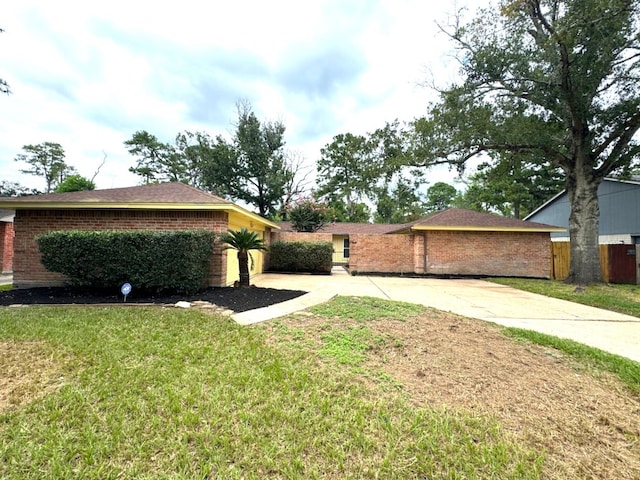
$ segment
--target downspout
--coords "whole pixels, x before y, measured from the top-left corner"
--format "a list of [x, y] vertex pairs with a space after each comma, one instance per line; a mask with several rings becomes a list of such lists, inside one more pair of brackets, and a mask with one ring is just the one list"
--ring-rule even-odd
[[425, 231], [423, 235], [423, 262], [424, 262], [423, 266], [423, 270], [424, 274], [428, 274], [427, 267], [428, 263], [427, 248], [427, 232]]

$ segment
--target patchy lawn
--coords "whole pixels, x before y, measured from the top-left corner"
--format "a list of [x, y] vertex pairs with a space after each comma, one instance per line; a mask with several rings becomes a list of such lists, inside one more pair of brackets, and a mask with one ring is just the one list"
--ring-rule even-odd
[[238, 326], [229, 319], [200, 312], [158, 308], [38, 307], [0, 309], [0, 479], [70, 478], [175, 478], [228, 479], [287, 478], [370, 479], [478, 478], [504, 479], [575, 478], [640, 478], [640, 398], [612, 375], [583, 365], [550, 348], [514, 341], [493, 325], [397, 302], [340, 297], [311, 311], [251, 327]]

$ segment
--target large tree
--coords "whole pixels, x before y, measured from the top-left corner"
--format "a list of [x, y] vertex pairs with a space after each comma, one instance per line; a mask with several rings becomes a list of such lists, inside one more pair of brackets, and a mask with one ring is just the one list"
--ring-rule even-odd
[[19, 172], [41, 177], [43, 177], [46, 186], [45, 193], [50, 193], [68, 176], [76, 173], [75, 167], [68, 165], [65, 161], [65, 153], [63, 148], [60, 144], [52, 142], [45, 142], [35, 145], [26, 145], [22, 147], [25, 152], [16, 156], [15, 161], [25, 163], [29, 166]]
[[225, 195], [234, 200], [241, 200], [256, 207], [261, 215], [273, 218], [277, 215], [288, 186], [292, 185], [292, 179], [295, 174], [287, 160], [284, 148], [284, 139], [285, 125], [280, 122], [260, 122], [247, 102], [239, 102], [238, 107], [238, 121], [232, 142], [229, 142], [219, 135], [212, 146], [211, 156], [204, 169], [204, 185], [221, 195]]
[[472, 23], [454, 25], [448, 32], [459, 50], [462, 81], [441, 91], [441, 99], [425, 118], [415, 121], [417, 165], [427, 165], [447, 162], [462, 166], [469, 159], [483, 152], [527, 152], [562, 170], [571, 207], [570, 220], [571, 260], [569, 282], [585, 284], [601, 281], [598, 241], [599, 210], [597, 192], [600, 183], [606, 175], [634, 167], [640, 152], [636, 134], [640, 125], [639, 67], [640, 49], [638, 1], [622, 0], [503, 0], [497, 8], [483, 9]]

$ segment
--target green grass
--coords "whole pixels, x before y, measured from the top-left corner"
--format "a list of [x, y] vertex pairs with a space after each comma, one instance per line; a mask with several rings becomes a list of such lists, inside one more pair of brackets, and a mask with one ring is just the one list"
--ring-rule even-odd
[[[55, 351], [63, 360], [63, 386], [24, 406], [0, 413], [0, 479], [106, 479], [119, 478], [204, 479], [312, 478], [347, 479], [412, 479], [435, 478], [460, 479], [540, 479], [541, 455], [513, 442], [494, 420], [471, 413], [414, 408], [400, 395], [363, 385], [349, 368], [330, 357], [320, 364], [309, 350], [267, 344], [265, 330], [238, 326], [230, 320], [193, 311], [146, 308], [33, 307], [17, 309], [0, 309], [0, 340], [12, 342], [45, 341], [47, 354]], [[376, 339], [365, 333], [356, 338], [366, 343]]]
[[547, 296], [571, 301], [633, 316], [640, 317], [640, 285], [623, 285], [605, 284], [582, 287], [576, 292], [576, 286], [557, 281], [529, 279], [501, 278], [494, 278], [492, 282]]
[[628, 388], [636, 394], [640, 394], [640, 363], [632, 360], [597, 349], [574, 341], [523, 329], [509, 327], [504, 329], [504, 333], [511, 337], [559, 350], [582, 364], [616, 375]]
[[0, 285], [0, 291], [8, 291], [12, 290], [12, 284], [3, 284], [5, 285]]
[[329, 317], [337, 317], [348, 318], [356, 320], [378, 320], [387, 318], [402, 319], [406, 317], [419, 315], [425, 311], [426, 307], [404, 302], [394, 302], [382, 299], [371, 297], [360, 297], [338, 296], [331, 301], [323, 304], [312, 307], [309, 309], [312, 313]]

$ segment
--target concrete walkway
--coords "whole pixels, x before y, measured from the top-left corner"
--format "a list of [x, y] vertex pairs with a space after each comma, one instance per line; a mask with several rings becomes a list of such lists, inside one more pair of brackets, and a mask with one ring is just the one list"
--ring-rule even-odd
[[523, 328], [569, 339], [635, 360], [640, 362], [640, 318], [630, 316], [526, 292], [480, 280], [468, 279], [450, 279], [350, 276], [343, 271], [338, 271], [330, 276], [263, 274], [252, 280], [258, 287], [304, 290], [310, 292], [300, 297], [274, 306], [232, 315], [238, 323], [247, 324], [256, 323], [292, 313], [329, 300], [337, 295], [352, 296], [368, 296], [415, 303], [465, 316], [493, 322], [501, 325]]

